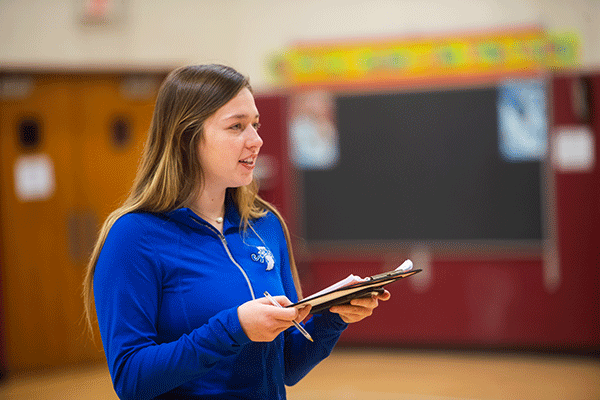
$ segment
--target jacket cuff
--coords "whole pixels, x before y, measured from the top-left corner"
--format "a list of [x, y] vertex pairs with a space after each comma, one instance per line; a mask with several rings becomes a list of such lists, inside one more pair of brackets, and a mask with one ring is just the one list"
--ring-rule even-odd
[[245, 333], [241, 325], [236, 307], [230, 311], [232, 311], [230, 316], [231, 320], [231, 325], [230, 323], [231, 329], [230, 334], [235, 342], [240, 345], [244, 345], [251, 342], [251, 341]]
[[[349, 325], [348, 323], [344, 322], [341, 318], [339, 314], [330, 312], [329, 310], [326, 310], [321, 313], [316, 315], [320, 316], [316, 319], [319, 320], [321, 324], [323, 324], [332, 329], [340, 332], [344, 331]], [[315, 315], [312, 317], [314, 318], [317, 316]]]
[[244, 332], [240, 323], [236, 307], [219, 312], [209, 320], [209, 325], [214, 335], [219, 338], [219, 341], [225, 345], [233, 348], [240, 347], [250, 342], [250, 340]]

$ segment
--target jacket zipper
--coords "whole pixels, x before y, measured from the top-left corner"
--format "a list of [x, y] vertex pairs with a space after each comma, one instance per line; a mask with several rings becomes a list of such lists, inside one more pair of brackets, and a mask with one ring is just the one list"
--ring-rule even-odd
[[251, 295], [253, 300], [256, 299], [253, 288], [248, 276], [245, 271], [234, 258], [228, 246], [226, 239], [223, 234], [222, 234], [217, 230], [213, 227], [200, 221], [193, 217], [191, 217], [194, 221], [203, 226], [207, 227], [215, 233], [219, 238], [224, 247], [227, 254], [230, 259], [243, 275], [247, 283]]

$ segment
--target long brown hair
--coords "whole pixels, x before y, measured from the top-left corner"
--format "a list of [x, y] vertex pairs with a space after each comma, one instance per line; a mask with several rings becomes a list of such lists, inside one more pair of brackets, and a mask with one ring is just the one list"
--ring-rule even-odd
[[[83, 284], [83, 296], [87, 325], [93, 335], [92, 322], [94, 318], [93, 280], [96, 264], [108, 233], [115, 222], [123, 215], [134, 211], [167, 212], [181, 207], [191, 199], [202, 185], [203, 179], [202, 168], [197, 149], [203, 133], [203, 125], [207, 118], [232, 99], [244, 88], [251, 89], [248, 79], [230, 67], [212, 64], [177, 68], [169, 74], [160, 88], [139, 169], [129, 196], [122, 205], [108, 216], [101, 228], [87, 267]], [[275, 214], [281, 222], [286, 237], [292, 274], [298, 297], [303, 297], [291, 245], [290, 233], [285, 222], [275, 207], [259, 196], [257, 183], [253, 181], [250, 185], [229, 189], [242, 219], [242, 228], [246, 229], [250, 220], [261, 217], [269, 211]]]

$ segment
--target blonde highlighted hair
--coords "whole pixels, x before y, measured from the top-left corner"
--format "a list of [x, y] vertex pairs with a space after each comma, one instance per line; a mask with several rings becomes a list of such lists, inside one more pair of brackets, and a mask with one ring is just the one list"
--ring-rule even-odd
[[[167, 212], [184, 206], [202, 186], [203, 180], [202, 168], [197, 149], [203, 133], [203, 124], [208, 118], [245, 88], [251, 89], [248, 79], [230, 67], [213, 64], [178, 68], [169, 74], [160, 88], [139, 169], [129, 196], [122, 205], [108, 216], [101, 228], [87, 267], [83, 284], [83, 297], [87, 326], [91, 333], [95, 316], [93, 292], [93, 281], [96, 264], [107, 235], [113, 225], [121, 216], [134, 211]], [[287, 242], [291, 269], [298, 297], [302, 297], [298, 274], [292, 250], [289, 231], [281, 215], [275, 207], [259, 196], [257, 183], [253, 181], [250, 185], [229, 189], [241, 216], [243, 229], [247, 228], [250, 220], [261, 217], [269, 211], [276, 215], [282, 224]]]

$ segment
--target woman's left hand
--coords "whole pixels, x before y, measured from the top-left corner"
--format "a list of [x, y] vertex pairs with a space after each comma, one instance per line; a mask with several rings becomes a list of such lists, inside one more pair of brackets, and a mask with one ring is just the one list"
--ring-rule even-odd
[[347, 323], [352, 323], [357, 322], [371, 315], [373, 311], [379, 304], [379, 300], [386, 301], [391, 297], [391, 294], [386, 290], [381, 294], [377, 294], [367, 297], [354, 299], [348, 304], [335, 306], [330, 308], [331, 312], [339, 314], [343, 321]]

